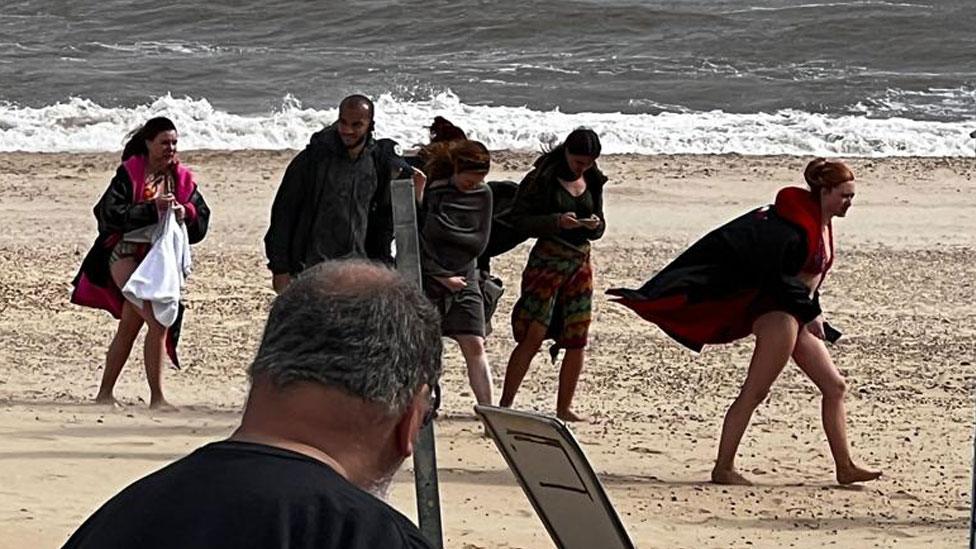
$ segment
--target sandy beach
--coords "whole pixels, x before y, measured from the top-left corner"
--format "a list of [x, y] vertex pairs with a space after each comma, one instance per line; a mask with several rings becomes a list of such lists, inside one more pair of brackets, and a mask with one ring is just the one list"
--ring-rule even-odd
[[[819, 420], [819, 393], [794, 365], [788, 365], [745, 436], [738, 467], [758, 484], [752, 487], [720, 487], [707, 483], [722, 417], [742, 381], [752, 348], [749, 340], [692, 354], [625, 309], [608, 302], [602, 292], [609, 287], [640, 284], [704, 231], [769, 200], [780, 186], [798, 183], [807, 158], [783, 157], [618, 155], [600, 159], [611, 182], [606, 191], [608, 231], [593, 251], [597, 291], [590, 347], [575, 406], [590, 421], [572, 427], [638, 547], [696, 548], [761, 547], [962, 547], [968, 536], [973, 433], [976, 249], [976, 161], [972, 158], [852, 159], [859, 191], [849, 217], [836, 222], [837, 260], [821, 297], [828, 318], [846, 334], [831, 353], [848, 380], [849, 432], [856, 460], [885, 471], [882, 480], [861, 487], [838, 487]], [[96, 233], [92, 209], [118, 165], [117, 154], [0, 154], [0, 523], [0, 548], [58, 547], [85, 517], [124, 485], [233, 430], [247, 389], [246, 367], [256, 348], [272, 293], [261, 246], [271, 200], [292, 151], [186, 152], [180, 156], [194, 171], [213, 212], [210, 236], [196, 248], [181, 349], [184, 369], [165, 371], [164, 384], [179, 414], [150, 413], [139, 340], [116, 390], [124, 409], [91, 405], [115, 323], [108, 314], [68, 304], [69, 283]], [[553, 544], [502, 459], [473, 418], [462, 358], [451, 342], [446, 345], [443, 413], [436, 425], [447, 548], [546, 548]], [[512, 342], [508, 320], [528, 248], [524, 245], [493, 263], [507, 287], [488, 347], [498, 390]], [[516, 402], [517, 407], [552, 413], [557, 369], [539, 355]], [[497, 153], [491, 179], [520, 179], [535, 155]], [[410, 517], [416, 516], [409, 462], [397, 477], [391, 503]]]

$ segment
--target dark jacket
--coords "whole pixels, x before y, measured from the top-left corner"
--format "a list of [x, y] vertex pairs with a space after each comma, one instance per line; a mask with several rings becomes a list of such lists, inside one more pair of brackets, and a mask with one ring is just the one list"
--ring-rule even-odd
[[557, 206], [555, 193], [562, 192], [556, 174], [560, 163], [564, 161], [563, 147], [559, 146], [537, 159], [532, 170], [523, 178], [518, 187], [513, 206], [508, 218], [517, 231], [527, 237], [563, 239], [564, 241], [597, 240], [603, 236], [606, 226], [603, 204], [602, 192], [607, 178], [595, 164], [583, 174], [587, 189], [593, 199], [594, 213], [602, 221], [596, 229], [581, 228], [566, 230], [558, 228], [558, 220], [563, 213]]
[[394, 168], [392, 156], [369, 136], [359, 159], [351, 159], [338, 134], [336, 126], [332, 125], [314, 134], [306, 148], [293, 159], [287, 168], [272, 205], [270, 224], [264, 240], [269, 269], [276, 274], [287, 273], [296, 274], [325, 259], [352, 257], [364, 257], [392, 264], [391, 245], [393, 238], [393, 224], [390, 182]]
[[819, 206], [806, 190], [795, 188], [780, 190], [775, 206], [759, 208], [735, 219], [705, 235], [637, 290], [619, 288], [607, 290], [616, 301], [632, 309], [645, 319], [656, 324], [677, 341], [695, 351], [700, 351], [705, 344], [726, 343], [750, 335], [753, 321], [761, 314], [774, 310], [787, 312], [805, 324], [821, 314], [818, 291], [812, 292], [797, 275], [811, 262], [820, 246]]

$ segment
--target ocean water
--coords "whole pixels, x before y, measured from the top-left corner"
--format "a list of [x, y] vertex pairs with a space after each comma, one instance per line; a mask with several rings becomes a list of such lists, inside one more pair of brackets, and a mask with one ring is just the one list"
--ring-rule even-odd
[[181, 131], [181, 147], [218, 149], [301, 148], [312, 132], [335, 119], [335, 103], [348, 93], [364, 92], [377, 100], [377, 134], [411, 145], [425, 141], [425, 127], [435, 115], [445, 116], [491, 147], [537, 150], [582, 124], [600, 131], [607, 152], [661, 153], [824, 154], [846, 156], [973, 156], [976, 125], [976, 7], [971, 0], [877, 0], [812, 2], [780, 0], [571, 0], [527, 2], [510, 0], [405, 2], [370, 0], [351, 3], [272, 0], [136, 2], [120, 1], [7, 0], [0, 5], [0, 151], [107, 151], [120, 149], [126, 133], [151, 115], [172, 116]]

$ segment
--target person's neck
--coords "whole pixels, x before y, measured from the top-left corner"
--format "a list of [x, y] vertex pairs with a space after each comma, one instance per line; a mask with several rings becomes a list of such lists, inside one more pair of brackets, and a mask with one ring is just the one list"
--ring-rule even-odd
[[367, 418], [372, 416], [364, 407], [363, 401], [336, 390], [310, 383], [277, 391], [263, 387], [253, 387], [240, 426], [231, 436], [231, 440], [257, 443], [290, 450], [310, 457], [326, 464], [352, 483], [366, 490], [371, 489], [377, 478], [383, 474], [381, 449], [369, 442], [375, 432], [368, 420], [349, 422], [350, 417]]
[[349, 156], [352, 160], [358, 159], [361, 155], [365, 147], [365, 138], [357, 145], [351, 148], [346, 149]]
[[821, 209], [821, 216], [820, 223], [822, 229], [826, 229], [830, 225], [832, 217], [829, 213], [826, 212]]
[[349, 479], [349, 474], [341, 463], [330, 455], [312, 444], [305, 443], [288, 437], [282, 437], [271, 433], [263, 432], [259, 429], [248, 428], [243, 425], [235, 430], [228, 439], [232, 441], [254, 443], [289, 450], [310, 457], [327, 465], [345, 478]]
[[157, 160], [150, 158], [147, 161], [147, 167], [148, 173], [151, 173], [155, 174], [164, 172], [168, 167], [168, 163], [162, 160]]

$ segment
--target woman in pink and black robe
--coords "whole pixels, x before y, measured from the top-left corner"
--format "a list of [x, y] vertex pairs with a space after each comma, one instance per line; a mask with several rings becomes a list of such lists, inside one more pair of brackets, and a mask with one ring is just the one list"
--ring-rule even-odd
[[177, 131], [171, 120], [159, 116], [150, 120], [132, 135], [123, 152], [123, 160], [109, 186], [93, 210], [98, 226], [98, 235], [73, 282], [72, 303], [106, 310], [119, 320], [118, 328], [107, 353], [106, 364], [96, 402], [115, 403], [113, 392], [116, 381], [131, 351], [135, 339], [144, 323], [149, 328], [145, 341], [145, 364], [150, 390], [150, 406], [154, 408], [172, 408], [163, 395], [161, 384], [162, 357], [164, 349], [175, 366], [180, 367], [176, 349], [182, 324], [183, 308], [181, 303], [175, 324], [167, 328], [157, 321], [148, 302], [141, 309], [122, 297], [121, 289], [150, 249], [155, 228], [171, 208], [177, 221], [185, 226], [190, 244], [200, 242], [207, 233], [210, 211], [189, 170], [180, 164], [176, 156]]

